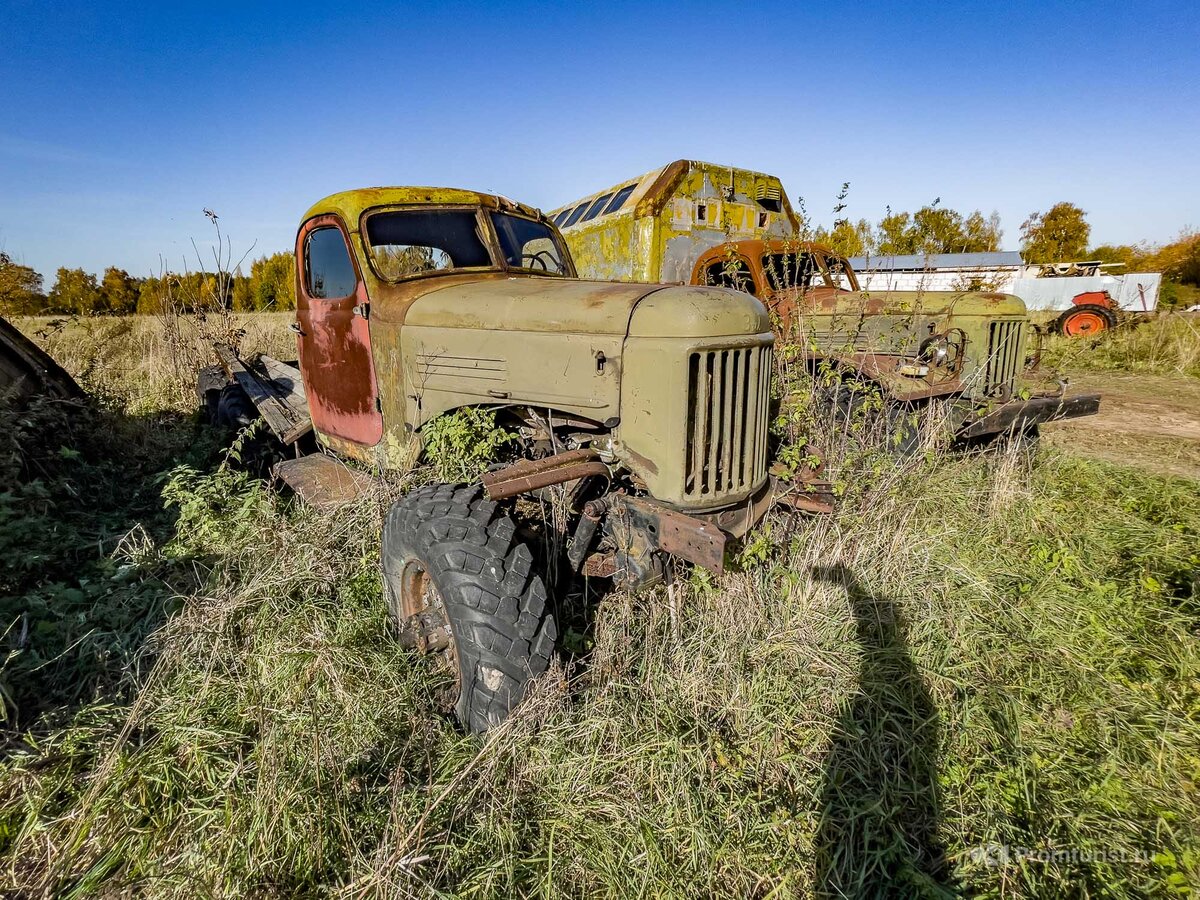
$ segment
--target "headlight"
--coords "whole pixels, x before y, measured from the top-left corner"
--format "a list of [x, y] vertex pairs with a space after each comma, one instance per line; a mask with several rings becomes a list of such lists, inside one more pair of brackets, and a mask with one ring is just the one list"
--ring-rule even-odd
[[967, 336], [961, 329], [953, 328], [946, 332], [932, 335], [920, 344], [918, 359], [928, 365], [957, 372], [961, 365]]

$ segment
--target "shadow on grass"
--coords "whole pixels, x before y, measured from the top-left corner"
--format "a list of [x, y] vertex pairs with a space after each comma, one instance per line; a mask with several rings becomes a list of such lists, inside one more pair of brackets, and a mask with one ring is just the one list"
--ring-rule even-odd
[[69, 720], [79, 707], [99, 698], [119, 702], [150, 664], [142, 650], [146, 640], [174, 611], [178, 595], [190, 586], [206, 560], [163, 553], [160, 549], [176, 530], [179, 510], [166, 504], [161, 491], [168, 473], [182, 461], [204, 470], [219, 464], [218, 437], [203, 433], [194, 417], [173, 412], [136, 417], [91, 399], [67, 400], [37, 398], [25, 404], [2, 398], [0, 408], [0, 757], [20, 740], [23, 728], [52, 728]]
[[817, 893], [824, 897], [957, 897], [938, 837], [940, 811], [937, 776], [938, 714], [907, 645], [906, 624], [892, 599], [871, 594], [845, 566], [815, 568], [814, 577], [844, 587], [855, 622], [861, 659], [858, 690], [839, 719], [824, 768], [820, 820], [816, 839]]

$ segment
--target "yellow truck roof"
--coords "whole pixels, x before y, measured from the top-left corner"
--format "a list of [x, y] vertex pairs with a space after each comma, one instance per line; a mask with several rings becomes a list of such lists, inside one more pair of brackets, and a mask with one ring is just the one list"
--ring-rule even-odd
[[364, 210], [385, 206], [414, 205], [470, 205], [493, 209], [508, 209], [534, 217], [542, 216], [539, 210], [502, 196], [463, 189], [426, 186], [389, 186], [353, 189], [332, 194], [315, 203], [301, 218], [302, 223], [317, 215], [336, 213], [342, 218], [349, 230], [357, 230], [361, 214]]

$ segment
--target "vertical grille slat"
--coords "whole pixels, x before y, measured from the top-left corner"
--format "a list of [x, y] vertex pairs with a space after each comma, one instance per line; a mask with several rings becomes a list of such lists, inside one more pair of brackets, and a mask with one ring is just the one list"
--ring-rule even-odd
[[747, 385], [746, 420], [744, 430], [745, 439], [749, 442], [743, 461], [743, 484], [752, 483], [755, 479], [758, 463], [757, 444], [756, 440], [758, 416], [758, 393], [759, 367], [761, 352], [755, 349], [747, 350]]
[[1016, 378], [1022, 363], [1025, 323], [1020, 320], [990, 322], [987, 356], [984, 368], [985, 377], [984, 386], [984, 394], [988, 397], [1006, 398], [1013, 395]]
[[707, 469], [703, 481], [703, 492], [708, 493], [716, 493], [719, 489], [719, 474], [720, 447], [723, 428], [722, 414], [723, 410], [724, 351], [718, 351], [710, 354], [712, 377], [712, 388], [710, 397], [709, 456]]
[[769, 398], [771, 347], [759, 347], [694, 351], [688, 357], [688, 413], [686, 433], [684, 491], [686, 496], [714, 500], [729, 492], [743, 490], [760, 482], [765, 475], [766, 458], [765, 447]]

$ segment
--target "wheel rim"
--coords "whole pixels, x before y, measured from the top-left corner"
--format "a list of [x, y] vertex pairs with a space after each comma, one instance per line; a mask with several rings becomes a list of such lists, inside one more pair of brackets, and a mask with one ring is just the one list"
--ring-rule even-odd
[[456, 645], [442, 598], [431, 576], [419, 561], [409, 560], [401, 573], [398, 606], [393, 612], [400, 629], [402, 642], [424, 653], [435, 654], [439, 661], [438, 668], [453, 680], [453, 688], [445, 699], [448, 707], [453, 707], [460, 693], [461, 681]]
[[1103, 316], [1092, 312], [1078, 312], [1068, 317], [1064, 323], [1064, 333], [1069, 336], [1076, 336], [1089, 334], [1106, 330], [1107, 324]]

